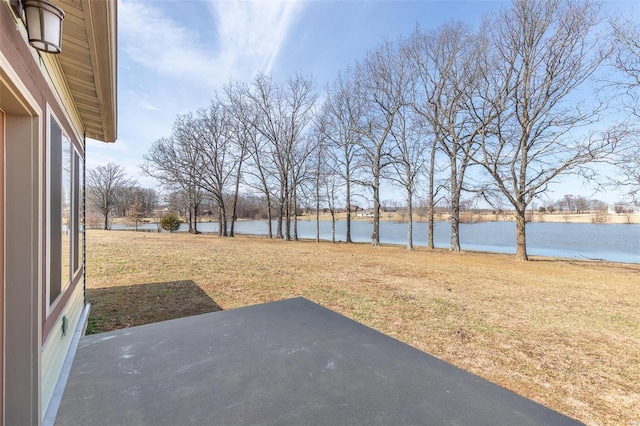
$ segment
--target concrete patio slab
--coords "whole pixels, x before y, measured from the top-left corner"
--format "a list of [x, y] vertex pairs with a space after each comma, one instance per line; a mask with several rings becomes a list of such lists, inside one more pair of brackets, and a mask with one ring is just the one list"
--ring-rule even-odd
[[302, 298], [201, 315], [89, 336], [82, 337], [56, 419], [56, 425], [221, 425], [242, 424], [349, 425], [362, 424], [398, 425], [409, 424], [453, 425], [570, 425], [579, 423], [489, 382]]

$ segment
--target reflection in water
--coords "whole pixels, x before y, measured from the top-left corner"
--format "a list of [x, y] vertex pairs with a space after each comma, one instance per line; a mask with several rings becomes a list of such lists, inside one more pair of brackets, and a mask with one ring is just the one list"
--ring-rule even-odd
[[[616, 224], [530, 223], [527, 227], [527, 248], [530, 255], [576, 258], [602, 259], [610, 261], [640, 263], [640, 225]], [[483, 222], [471, 224], [461, 224], [460, 231], [462, 249], [505, 253], [515, 253], [515, 222]], [[381, 222], [381, 243], [386, 244], [406, 244], [407, 223]], [[237, 221], [235, 230], [237, 234], [260, 235], [267, 235], [267, 221]], [[372, 230], [371, 222], [355, 221], [352, 224], [352, 238], [354, 242], [369, 242]], [[436, 222], [434, 236], [435, 246], [441, 248], [448, 248], [450, 240], [450, 226], [448, 222]], [[316, 239], [316, 221], [298, 221], [298, 237], [305, 239]], [[414, 223], [414, 246], [427, 246], [427, 223]], [[320, 239], [331, 240], [331, 221], [320, 221]], [[346, 226], [345, 221], [337, 221], [336, 226], [336, 241], [344, 241]], [[218, 229], [217, 223], [200, 223], [197, 228], [202, 232], [216, 233]], [[156, 224], [139, 225], [140, 229], [157, 230]], [[113, 229], [133, 229], [128, 227], [114, 225]], [[186, 231], [187, 227], [184, 223], [179, 231]]]

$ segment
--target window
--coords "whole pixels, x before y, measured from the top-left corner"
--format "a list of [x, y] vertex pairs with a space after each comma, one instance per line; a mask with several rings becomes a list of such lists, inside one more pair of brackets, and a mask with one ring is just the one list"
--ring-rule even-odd
[[[71, 230], [72, 226], [71, 219], [72, 213], [71, 192], [72, 172], [71, 153], [72, 149], [70, 140], [63, 135], [62, 140], [62, 166], [60, 180], [61, 214], [60, 230], [61, 242], [61, 283], [64, 287], [70, 281], [71, 267]], [[50, 299], [50, 304], [54, 301]]]
[[72, 203], [74, 207], [72, 211], [72, 222], [75, 226], [71, 243], [72, 250], [71, 263], [73, 274], [77, 273], [82, 265], [82, 249], [84, 241], [84, 213], [82, 192], [84, 188], [83, 162], [79, 154], [74, 149], [73, 174], [74, 190]]
[[82, 161], [80, 155], [53, 116], [50, 116], [48, 142], [48, 189], [47, 193], [48, 211], [48, 283], [47, 289], [49, 306], [53, 305], [69, 284], [81, 267], [81, 219]]

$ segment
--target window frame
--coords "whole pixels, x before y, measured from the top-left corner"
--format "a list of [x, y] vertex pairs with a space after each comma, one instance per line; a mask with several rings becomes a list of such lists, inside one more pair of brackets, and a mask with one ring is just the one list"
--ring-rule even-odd
[[[45, 186], [46, 190], [45, 211], [46, 258], [45, 267], [45, 295], [46, 317], [47, 319], [60, 302], [71, 285], [82, 272], [82, 268], [84, 263], [82, 251], [83, 231], [83, 184], [84, 174], [83, 169], [84, 159], [79, 149], [58, 118], [52, 110], [48, 107], [46, 116], [45, 171]], [[64, 225], [64, 209], [61, 188], [64, 184], [64, 160], [65, 148], [69, 153], [69, 173], [68, 177], [69, 189], [68, 198], [69, 202], [68, 243], [64, 242], [62, 236]], [[63, 275], [65, 250], [66, 254], [68, 271]], [[59, 172], [61, 176], [52, 176]], [[58, 207], [61, 212], [54, 212]], [[54, 287], [54, 280], [58, 280]], [[59, 143], [59, 147], [53, 145]]]

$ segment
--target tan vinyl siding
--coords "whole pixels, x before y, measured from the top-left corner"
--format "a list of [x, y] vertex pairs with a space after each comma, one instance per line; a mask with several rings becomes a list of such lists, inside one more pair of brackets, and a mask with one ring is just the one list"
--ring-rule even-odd
[[[41, 356], [42, 360], [42, 391], [41, 398], [43, 410], [42, 412], [45, 413], [50, 401], [73, 337], [74, 332], [78, 324], [84, 304], [83, 284], [76, 286], [74, 291], [65, 307], [58, 318], [51, 331], [43, 347]], [[68, 319], [66, 335], [63, 335], [62, 324], [64, 316]]]

